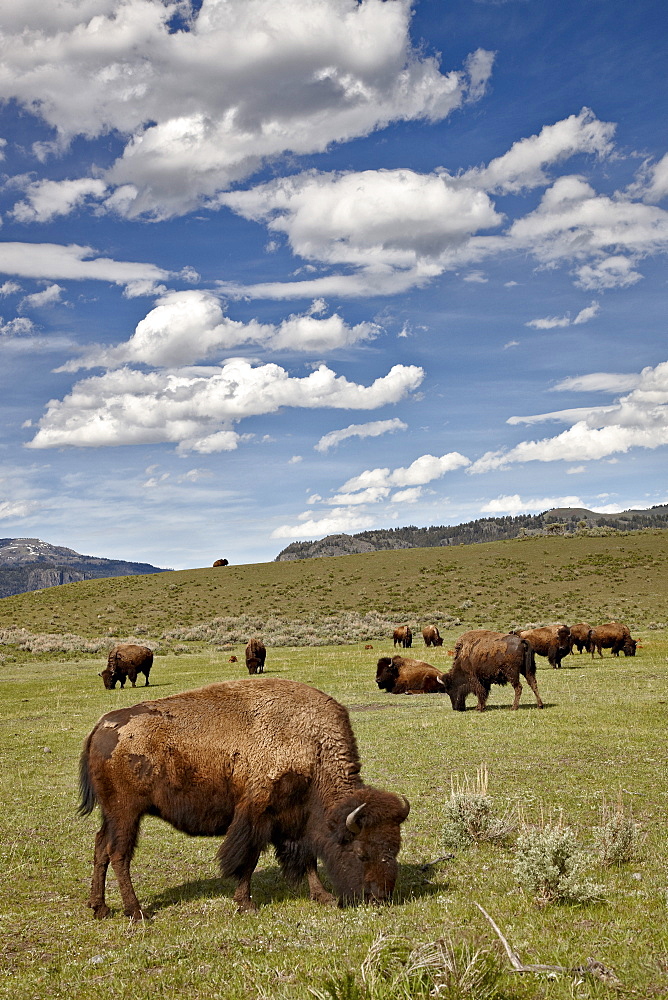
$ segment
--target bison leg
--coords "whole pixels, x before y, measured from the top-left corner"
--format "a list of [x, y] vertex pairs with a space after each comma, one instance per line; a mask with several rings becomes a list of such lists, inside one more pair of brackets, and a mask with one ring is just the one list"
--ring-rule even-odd
[[139, 827], [139, 820], [137, 819], [133, 822], [127, 823], [124, 828], [120, 823], [115, 833], [115, 844], [108, 847], [108, 851], [112, 867], [116, 876], [124, 908], [124, 913], [134, 922], [144, 920], [144, 915], [134, 890], [130, 875], [130, 864], [136, 843]]
[[476, 695], [478, 701], [476, 707], [476, 711], [484, 711], [489, 694], [489, 689], [484, 687], [474, 675], [471, 680], [471, 692]]
[[336, 898], [324, 888], [317, 873], [317, 868], [314, 861], [313, 867], [308, 869], [306, 874], [308, 880], [310, 899], [323, 905], [333, 906], [337, 906], [338, 902]]
[[522, 692], [522, 685], [518, 681], [512, 684], [515, 692], [514, 701], [512, 707], [513, 710], [518, 710]]
[[338, 906], [338, 900], [324, 888], [317, 872], [317, 857], [304, 840], [276, 840], [274, 844], [277, 856], [284, 875], [291, 884], [298, 884], [305, 875], [308, 881], [310, 899], [323, 905]]
[[527, 673], [525, 676], [536, 698], [538, 708], [544, 708], [543, 703], [539, 694], [536, 678], [535, 674]]
[[95, 844], [92, 881], [90, 895], [87, 905], [92, 908], [95, 918], [102, 919], [108, 916], [110, 911], [105, 901], [105, 887], [106, 875], [110, 859], [107, 841], [107, 825], [105, 820], [96, 835]]

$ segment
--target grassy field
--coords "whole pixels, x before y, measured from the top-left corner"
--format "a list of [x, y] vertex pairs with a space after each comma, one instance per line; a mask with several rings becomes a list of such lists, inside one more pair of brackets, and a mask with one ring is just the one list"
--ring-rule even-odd
[[[456, 944], [499, 951], [499, 944], [475, 902], [489, 911], [524, 962], [577, 967], [591, 956], [613, 970], [622, 984], [613, 993], [646, 997], [668, 995], [668, 853], [666, 849], [666, 729], [668, 634], [656, 631], [634, 659], [571, 657], [563, 670], [539, 669], [538, 680], [546, 710], [538, 711], [526, 686], [519, 712], [510, 712], [511, 690], [493, 687], [488, 712], [453, 713], [445, 696], [381, 696], [374, 684], [375, 658], [391, 647], [286, 647], [269, 651], [267, 674], [298, 679], [328, 691], [348, 706], [360, 746], [365, 781], [406, 794], [413, 805], [404, 829], [400, 876], [393, 905], [329, 911], [284, 885], [271, 851], [262, 858], [253, 891], [262, 908], [257, 916], [236, 916], [231, 897], [234, 884], [217, 879], [214, 840], [186, 838], [158, 820], [147, 819], [132, 868], [138, 893], [152, 920], [132, 927], [123, 916], [113, 875], [110, 879], [111, 920], [95, 922], [86, 906], [96, 819], [76, 817], [77, 761], [84, 736], [104, 711], [244, 673], [218, 652], [156, 659], [153, 687], [106, 692], [98, 678], [99, 659], [18, 661], [2, 665], [1, 742], [3, 761], [0, 855], [3, 869], [0, 995], [15, 998], [135, 998], [147, 997], [307, 999], [332, 975], [342, 990], [325, 996], [363, 1000], [361, 964], [378, 935], [397, 936], [413, 947], [446, 936]], [[454, 779], [473, 778], [481, 765], [489, 770], [489, 792], [500, 812], [519, 808], [526, 823], [558, 816], [575, 829], [584, 846], [590, 846], [603, 804], [620, 796], [646, 838], [635, 860], [615, 868], [592, 867], [593, 878], [604, 885], [605, 900], [593, 904], [537, 906], [512, 876], [513, 845], [479, 845], [449, 853], [443, 842], [444, 807]], [[609, 985], [587, 977], [508, 974], [500, 977], [498, 997], [588, 998], [612, 995]], [[428, 656], [436, 665], [450, 662], [445, 645]], [[453, 992], [442, 995], [476, 997], [476, 992]]]
[[[15, 643], [0, 646], [0, 733], [2, 808], [0, 815], [0, 996], [15, 1000], [173, 998], [239, 1000], [402, 1000], [419, 995], [372, 972], [369, 949], [389, 965], [407, 950], [445, 938], [460, 955], [476, 949], [499, 965], [492, 992], [443, 981], [432, 995], [454, 1000], [504, 1000], [668, 996], [668, 887], [666, 719], [668, 710], [667, 533], [651, 532], [613, 538], [541, 539], [439, 550], [419, 550], [95, 581], [0, 600], [0, 628], [111, 638], [135, 633], [160, 645], [149, 688], [106, 691], [98, 677], [105, 653], [28, 651]], [[96, 923], [86, 906], [97, 817], [77, 818], [77, 766], [83, 740], [101, 713], [142, 700], [245, 674], [242, 638], [212, 641], [199, 626], [221, 615], [261, 625], [280, 614], [286, 624], [285, 644], [268, 648], [267, 674], [311, 683], [347, 704], [360, 747], [365, 782], [407, 795], [413, 808], [405, 824], [396, 896], [391, 906], [325, 910], [283, 882], [271, 851], [262, 857], [253, 887], [260, 914], [238, 916], [232, 901], [233, 883], [217, 878], [214, 840], [186, 838], [158, 820], [147, 818], [132, 869], [138, 896], [152, 919], [134, 927], [123, 917], [114, 877], [108, 879], [112, 919]], [[487, 712], [454, 713], [444, 696], [397, 697], [378, 692], [374, 680], [376, 658], [392, 651], [389, 632], [345, 645], [325, 643], [326, 631], [304, 632], [304, 624], [332, 613], [340, 619], [373, 611], [375, 622], [439, 620], [445, 646], [428, 651], [417, 641], [412, 653], [447, 669], [454, 640], [465, 628], [551, 620], [626, 620], [641, 641], [636, 658], [569, 656], [557, 672], [539, 658], [538, 683], [546, 708], [539, 712], [526, 684], [519, 712], [511, 712], [512, 690], [493, 687]], [[452, 850], [445, 842], [445, 815], [452, 782], [473, 779], [481, 766], [489, 770], [489, 794], [500, 816], [509, 809], [519, 825], [561, 821], [573, 829], [584, 849], [592, 850], [603, 807], [619, 800], [639, 826], [643, 841], [633, 860], [610, 868], [591, 861], [591, 878], [604, 887], [599, 903], [538, 905], [514, 875], [515, 839]], [[591, 957], [613, 971], [621, 985], [585, 974], [513, 974], [494, 933], [475, 903], [488, 910], [524, 963], [579, 968]], [[289, 645], [289, 628], [299, 632], [299, 645]]]

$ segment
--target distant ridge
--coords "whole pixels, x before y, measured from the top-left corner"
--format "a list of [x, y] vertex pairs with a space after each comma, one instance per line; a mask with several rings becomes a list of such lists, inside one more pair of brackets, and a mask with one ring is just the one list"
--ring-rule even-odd
[[330, 535], [318, 540], [291, 543], [278, 554], [275, 561], [283, 561], [362, 553], [383, 550], [481, 543], [541, 534], [573, 534], [579, 531], [604, 534], [611, 530], [627, 531], [648, 528], [668, 528], [668, 505], [658, 505], [645, 510], [629, 510], [617, 513], [600, 514], [584, 508], [554, 508], [537, 515], [522, 515], [479, 519], [457, 525], [419, 528], [413, 525], [401, 528], [380, 529], [362, 532], [353, 535], [343, 534]]
[[149, 564], [82, 555], [69, 548], [52, 545], [37, 538], [0, 538], [0, 598], [68, 583], [97, 578], [127, 576], [164, 572], [165, 570]]

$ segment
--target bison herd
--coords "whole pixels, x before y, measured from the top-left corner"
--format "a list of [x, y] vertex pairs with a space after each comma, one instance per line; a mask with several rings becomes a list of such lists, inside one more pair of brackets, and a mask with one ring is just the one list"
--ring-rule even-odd
[[[604, 648], [611, 650], [612, 655], [634, 656], [637, 644], [627, 626], [615, 622], [593, 628], [584, 622], [570, 627], [560, 624], [506, 633], [482, 629], [466, 632], [456, 641], [452, 666], [448, 671], [441, 671], [426, 662], [399, 655], [382, 657], [377, 661], [376, 682], [381, 690], [394, 694], [448, 693], [454, 710], [464, 712], [467, 694], [477, 696], [477, 709], [483, 712], [492, 685], [510, 684], [514, 690], [513, 710], [518, 708], [522, 690], [520, 676], [524, 677], [534, 693], [538, 708], [543, 707], [536, 680], [536, 655], [546, 657], [552, 668], [559, 668], [564, 657], [576, 649], [601, 656]], [[393, 635], [394, 643], [410, 647], [413, 636], [408, 625], [395, 628]], [[443, 644], [436, 626], [427, 626], [422, 631], [425, 646]]]
[[[255, 911], [250, 881], [262, 851], [272, 843], [283, 874], [292, 884], [306, 878], [311, 899], [325, 905], [387, 900], [394, 890], [401, 837], [400, 829], [411, 808], [406, 798], [363, 784], [356, 741], [346, 708], [328, 695], [308, 685], [287, 679], [263, 677], [254, 680], [236, 679], [111, 711], [101, 718], [87, 738], [80, 760], [80, 815], [89, 815], [97, 804], [103, 819], [95, 840], [92, 884], [88, 903], [97, 919], [109, 915], [104, 891], [108, 866], [113, 866], [126, 915], [135, 922], [144, 916], [132, 883], [130, 867], [143, 815], [153, 815], [192, 836], [226, 836], [217, 854], [222, 874], [236, 880], [234, 899], [240, 912]], [[391, 694], [447, 694], [455, 711], [465, 711], [467, 695], [475, 695], [479, 712], [484, 710], [492, 685], [512, 685], [514, 692], [513, 709], [519, 708], [523, 676], [534, 693], [538, 709], [544, 707], [536, 684], [536, 655], [545, 657], [554, 669], [573, 651], [635, 656], [636, 644], [627, 627], [616, 623], [595, 627], [583, 623], [573, 626], [557, 625], [506, 633], [483, 629], [467, 631], [456, 641], [451, 668], [445, 672], [426, 662], [402, 655], [384, 656], [377, 661], [376, 684]], [[147, 687], [154, 653], [146, 646], [119, 643], [110, 651], [106, 669], [100, 674], [107, 690], [143, 674]], [[263, 674], [266, 657], [264, 642], [255, 636], [246, 645], [245, 660], [249, 675]], [[411, 648], [412, 630], [405, 624], [393, 632], [394, 647]], [[425, 646], [442, 647], [443, 641], [435, 625], [422, 629]], [[323, 887], [316, 868], [322, 860], [334, 893]]]

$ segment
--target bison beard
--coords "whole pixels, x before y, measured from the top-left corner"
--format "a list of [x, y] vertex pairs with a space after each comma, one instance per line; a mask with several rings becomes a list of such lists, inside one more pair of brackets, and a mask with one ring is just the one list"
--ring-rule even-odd
[[89, 905], [98, 919], [110, 914], [105, 899], [106, 873], [110, 862], [116, 875], [126, 915], [135, 921], [144, 918], [130, 878], [130, 865], [143, 815], [156, 815], [188, 835], [226, 836], [218, 853], [222, 874], [238, 880], [234, 898], [240, 911], [256, 909], [250, 894], [251, 878], [262, 851], [271, 843], [286, 877], [294, 882], [307, 877], [311, 899], [329, 905], [337, 902], [318, 879], [317, 860], [322, 858], [340, 903], [387, 900], [395, 886], [401, 826], [410, 809], [407, 799], [362, 784], [356, 741], [345, 708], [323, 693], [306, 685], [282, 679], [262, 678], [231, 681], [111, 712], [101, 718], [86, 741], [80, 763], [80, 814], [87, 815], [99, 804], [103, 822], [96, 836], [93, 873]]

